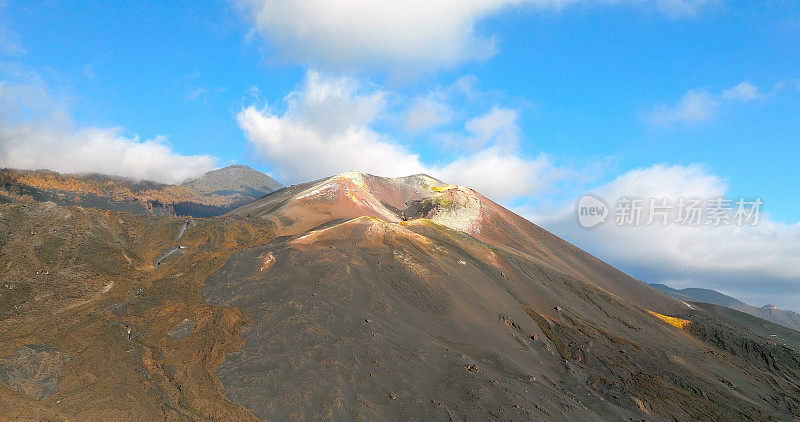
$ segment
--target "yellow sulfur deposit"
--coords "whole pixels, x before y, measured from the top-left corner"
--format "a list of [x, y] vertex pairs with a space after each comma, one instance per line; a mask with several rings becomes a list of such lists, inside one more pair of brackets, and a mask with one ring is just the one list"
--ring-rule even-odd
[[457, 188], [457, 186], [448, 184], [444, 184], [446, 185], [437, 186], [433, 185], [431, 186], [431, 190], [435, 192], [443, 192], [452, 189]]
[[691, 323], [691, 321], [674, 317], [663, 315], [654, 311], [646, 310], [651, 314], [665, 322], [678, 328], [683, 329], [689, 324]]

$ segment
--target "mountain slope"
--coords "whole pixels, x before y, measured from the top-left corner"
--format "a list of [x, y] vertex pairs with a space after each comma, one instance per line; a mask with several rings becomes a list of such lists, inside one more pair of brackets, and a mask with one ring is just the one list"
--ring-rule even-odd
[[[537, 418], [573, 420], [577, 419], [672, 418], [679, 420], [718, 418], [780, 419], [787, 414], [798, 415], [798, 387], [792, 378], [800, 369], [797, 351], [741, 329], [702, 310], [660, 294], [466, 188], [448, 185], [423, 175], [390, 179], [352, 172], [282, 190], [232, 212], [237, 215], [256, 216], [275, 224], [281, 237], [267, 245], [234, 254], [223, 268], [206, 280], [202, 295], [211, 303], [240, 308], [255, 316], [253, 325], [243, 334], [245, 346], [230, 356], [217, 372], [231, 400], [245, 404], [259, 418], [410, 418], [418, 414], [427, 419], [496, 417], [502, 419]], [[676, 329], [649, 311], [670, 314], [691, 321], [685, 330]], [[736, 356], [754, 348], [772, 359], [745, 361]], [[299, 385], [290, 388], [280, 380], [292, 377]], [[780, 370], [770, 370], [770, 362], [780, 362]], [[800, 344], [790, 334], [788, 344]]]
[[780, 309], [771, 305], [766, 305], [762, 307], [758, 307], [746, 304], [734, 298], [710, 289], [694, 288], [675, 289], [663, 284], [651, 283], [650, 286], [674, 298], [681, 300], [707, 303], [724, 306], [752, 315], [795, 330], [800, 332], [800, 314], [793, 311]]
[[210, 171], [199, 178], [185, 182], [181, 185], [189, 187], [202, 194], [207, 196], [214, 195], [232, 195], [236, 194], [257, 199], [282, 187], [281, 183], [273, 179], [269, 176], [244, 165], [232, 165], [226, 167]]
[[[234, 249], [258, 245], [274, 237], [269, 225], [244, 219], [193, 219], [165, 216], [141, 215], [112, 211], [34, 203], [0, 205], [0, 402], [0, 420], [20, 420], [248, 420], [250, 412], [226, 399], [212, 372], [227, 353], [239, 348], [239, 327], [249, 318], [236, 309], [223, 309], [204, 303], [197, 292], [202, 280], [222, 265]], [[184, 320], [195, 323], [190, 336], [170, 335]]]
[[94, 174], [61, 174], [49, 171], [23, 171], [7, 169], [0, 170], [0, 202], [53, 202], [59, 205], [72, 205], [129, 212], [139, 214], [176, 215], [186, 215], [198, 217], [207, 217], [221, 214], [261, 197], [277, 188], [279, 184], [268, 176], [244, 166], [232, 166], [211, 171], [200, 178], [180, 185], [168, 185], [147, 181], [139, 181], [113, 176]]
[[[625, 275], [472, 191], [421, 175], [388, 179], [355, 172], [282, 189], [215, 219], [148, 216], [41, 204], [0, 205], [0, 278], [12, 286], [0, 294], [0, 414], [40, 419], [123, 420], [135, 415], [147, 419], [184, 420], [324, 419], [411, 420], [789, 420], [800, 418], [800, 334], [739, 313], [674, 300]], [[30, 380], [19, 374], [43, 374]]]

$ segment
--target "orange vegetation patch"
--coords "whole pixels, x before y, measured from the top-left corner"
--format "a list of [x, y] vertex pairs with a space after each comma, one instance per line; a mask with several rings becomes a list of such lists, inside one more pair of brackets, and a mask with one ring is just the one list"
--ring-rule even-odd
[[689, 324], [691, 323], [691, 321], [674, 317], [669, 316], [654, 312], [655, 311], [646, 310], [651, 314], [663, 321], [678, 328], [683, 329]]

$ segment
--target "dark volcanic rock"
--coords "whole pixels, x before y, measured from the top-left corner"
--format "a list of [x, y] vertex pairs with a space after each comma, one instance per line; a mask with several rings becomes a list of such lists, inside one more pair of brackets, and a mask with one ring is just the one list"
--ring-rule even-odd
[[0, 380], [19, 393], [25, 394], [40, 400], [55, 394], [59, 387], [61, 369], [69, 360], [69, 356], [51, 347], [35, 344], [31, 344], [20, 347], [10, 356], [0, 360]]

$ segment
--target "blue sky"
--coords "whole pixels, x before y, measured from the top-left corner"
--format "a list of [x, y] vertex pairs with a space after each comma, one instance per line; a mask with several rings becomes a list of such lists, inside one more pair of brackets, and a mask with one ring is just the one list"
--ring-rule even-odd
[[[347, 1], [285, 3], [271, 0], [193, 2], [9, 2], [0, 5], [0, 121], [7, 129], [0, 139], [0, 165], [70, 171], [99, 171], [172, 182], [229, 163], [245, 163], [291, 183], [353, 168], [391, 176], [421, 171], [471, 186], [642, 279], [719, 288], [761, 305], [771, 300], [785, 306], [800, 302], [800, 186], [800, 117], [800, 5], [793, 1], [747, 2], [704, 0], [603, 1], [557, 0], [410, 3], [368, 7]], [[635, 245], [651, 245], [666, 237], [676, 241], [645, 258], [607, 246], [617, 239], [611, 233], [582, 231], [552, 216], [566, 215], [581, 192], [628, 192], [620, 184], [637, 170], [646, 172], [635, 183], [650, 183], [652, 196], [673, 188], [707, 186], [702, 195], [762, 197], [768, 218], [759, 233], [732, 232], [729, 244], [743, 244], [742, 249], [712, 254], [706, 267], [679, 260], [681, 244], [712, 244], [717, 234], [643, 233]], [[725, 263], [756, 254], [754, 238], [762, 240], [773, 257], [731, 266]], [[771, 282], [768, 294], [742, 280], [754, 277]], [[796, 267], [798, 271], [775, 274], [770, 267]], [[724, 275], [707, 275], [720, 267]]]

